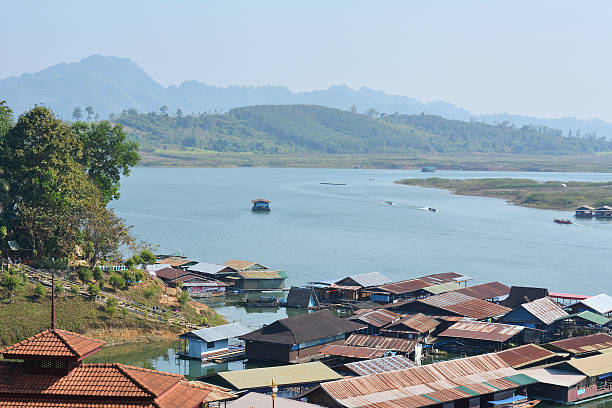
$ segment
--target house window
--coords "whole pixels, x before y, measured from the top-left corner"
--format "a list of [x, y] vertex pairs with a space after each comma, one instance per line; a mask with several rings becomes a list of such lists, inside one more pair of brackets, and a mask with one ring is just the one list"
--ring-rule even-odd
[[215, 341], [211, 341], [213, 342], [207, 342], [207, 348], [211, 348], [215, 347]]

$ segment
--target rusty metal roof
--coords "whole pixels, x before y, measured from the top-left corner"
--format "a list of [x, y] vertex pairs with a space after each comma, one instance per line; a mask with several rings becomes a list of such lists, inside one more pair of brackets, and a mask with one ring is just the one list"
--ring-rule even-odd
[[400, 319], [401, 315], [385, 309], [376, 309], [364, 313], [360, 313], [348, 319], [353, 320], [357, 320], [364, 323], [380, 328]]
[[498, 352], [495, 354], [508, 364], [514, 368], [518, 368], [554, 357], [556, 354], [552, 352], [534, 344], [529, 344]]
[[498, 342], [503, 342], [508, 340], [522, 331], [525, 327], [505, 324], [481, 322], [469, 321], [461, 321], [454, 324], [438, 335], [441, 337], [450, 337], [457, 338], [474, 339]]
[[562, 309], [553, 301], [549, 297], [544, 297], [528, 303], [525, 303], [520, 306], [544, 323], [548, 325], [559, 319], [568, 315], [569, 314]]
[[543, 345], [543, 347], [555, 351], [567, 352], [576, 355], [588, 353], [609, 348], [612, 348], [612, 336], [601, 333], [596, 334], [572, 338], [551, 342]]
[[350, 363], [345, 364], [345, 367], [360, 376], [409, 368], [418, 366], [413, 361], [406, 357], [401, 355], [392, 356]]
[[352, 334], [345, 340], [345, 344], [351, 346], [367, 347], [385, 350], [397, 351], [407, 353], [411, 352], [415, 348], [418, 341], [417, 339], [404, 339], [381, 336], [375, 336], [360, 334]]
[[423, 366], [374, 374], [324, 383], [319, 387], [341, 406], [350, 407], [374, 407], [378, 408], [419, 407], [438, 404], [442, 402], [516, 388], [518, 384], [511, 379], [521, 376], [521, 383], [531, 383], [537, 381], [522, 375], [493, 353], [455, 360], [445, 361]]
[[509, 312], [512, 309], [480, 299], [475, 298], [455, 291], [416, 300], [415, 302], [419, 302], [458, 314], [462, 316], [469, 317], [477, 319], [481, 319], [501, 316]]
[[408, 316], [388, 326], [387, 329], [393, 330], [398, 328], [402, 326], [405, 326], [417, 332], [422, 333], [428, 332], [439, 325], [439, 322], [432, 317], [419, 313], [414, 315]]
[[319, 352], [320, 354], [353, 358], [365, 359], [369, 359], [383, 357], [389, 350], [375, 348], [333, 344], [328, 345], [323, 347]]
[[491, 282], [483, 284], [472, 286], [456, 290], [455, 292], [464, 294], [480, 299], [491, 299], [509, 295], [510, 291], [510, 287], [504, 285], [499, 282]]
[[419, 278], [412, 279], [391, 283], [377, 287], [377, 289], [383, 290], [383, 291], [395, 294], [404, 294], [412, 292], [432, 286], [452, 282], [459, 282], [467, 280], [469, 279], [463, 275], [452, 272], [447, 273], [442, 273], [429, 275]]

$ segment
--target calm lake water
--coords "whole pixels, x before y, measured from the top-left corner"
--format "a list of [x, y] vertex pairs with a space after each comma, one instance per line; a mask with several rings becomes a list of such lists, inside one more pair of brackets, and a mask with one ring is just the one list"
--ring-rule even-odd
[[[570, 218], [571, 212], [532, 209], [509, 205], [500, 199], [460, 196], [441, 190], [393, 184], [397, 179], [432, 176], [418, 171], [394, 170], [298, 169], [240, 168], [232, 169], [138, 168], [122, 184], [121, 199], [114, 204], [119, 215], [127, 220], [139, 238], [158, 244], [160, 253], [180, 253], [200, 261], [222, 263], [232, 258], [250, 260], [283, 270], [289, 275], [287, 285], [297, 285], [314, 280], [327, 280], [365, 272], [378, 271], [395, 281], [433, 273], [454, 271], [472, 277], [475, 284], [496, 280], [508, 285], [542, 286], [554, 291], [592, 295], [604, 292], [612, 294], [612, 222], [585, 220], [569, 226], [555, 224], [551, 221], [557, 217]], [[215, 371], [245, 368], [242, 362], [204, 366], [197, 362], [176, 360], [173, 343], [110, 347], [95, 357], [97, 361], [119, 361], [197, 377]], [[485, 172], [437, 171], [434, 176], [458, 178], [503, 177], [569, 181], [609, 181], [612, 174]], [[285, 309], [247, 309], [223, 303], [212, 303], [217, 311], [232, 321], [240, 321], [253, 328], [288, 316]], [[272, 211], [266, 214], [251, 213], [250, 200], [260, 197], [271, 200]], [[612, 408], [612, 401], [600, 401], [583, 405], [591, 408]], [[320, 182], [346, 183], [342, 186], [324, 185]], [[439, 212], [423, 211], [421, 207], [435, 207]]]
[[[579, 225], [564, 226], [551, 222], [556, 217], [571, 217], [571, 212], [532, 209], [513, 206], [500, 199], [458, 196], [443, 190], [397, 185], [394, 181], [403, 178], [429, 176], [418, 171], [391, 170], [300, 169], [240, 168], [231, 169], [167, 168], [137, 168], [122, 183], [121, 198], [115, 205], [118, 214], [126, 219], [140, 238], [159, 244], [159, 252], [180, 253], [197, 260], [220, 264], [232, 258], [251, 260], [285, 271], [289, 276], [288, 285], [343, 277], [350, 274], [378, 271], [395, 281], [433, 273], [454, 271], [474, 278], [473, 284], [496, 280], [506, 284], [542, 286], [554, 291], [592, 295], [604, 292], [612, 293], [612, 222], [593, 220], [579, 221]], [[437, 171], [434, 176], [459, 178], [506, 177], [558, 180], [606, 181], [612, 179], [612, 174], [553, 173], [464, 172]], [[264, 214], [250, 212], [250, 200], [259, 197], [271, 200], [271, 212]], [[419, 210], [420, 206], [439, 209], [436, 213]], [[321, 185], [320, 182], [346, 183], [345, 186]], [[385, 205], [384, 201], [393, 201], [394, 205]]]

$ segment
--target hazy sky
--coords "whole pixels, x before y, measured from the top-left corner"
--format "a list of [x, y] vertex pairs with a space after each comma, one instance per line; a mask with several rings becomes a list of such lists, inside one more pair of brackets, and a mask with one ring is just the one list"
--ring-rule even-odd
[[476, 113], [504, 112], [551, 117], [564, 116], [599, 117], [612, 122], [612, 1], [498, 1], [434, 0], [410, 1], [302, 0], [260, 1], [134, 1], [27, 1], [2, 2], [0, 79], [35, 71], [60, 62], [73, 62], [93, 54], [111, 55], [133, 59], [163, 86], [194, 79], [214, 85], [284, 85], [295, 91], [318, 89], [342, 83], [354, 88], [365, 86], [426, 101], [446, 100]]

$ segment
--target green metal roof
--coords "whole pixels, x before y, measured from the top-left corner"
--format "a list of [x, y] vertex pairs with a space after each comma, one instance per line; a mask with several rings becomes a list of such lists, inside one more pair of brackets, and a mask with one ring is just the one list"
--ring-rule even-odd
[[605, 325], [610, 322], [610, 319], [593, 312], [589, 311], [582, 311], [584, 312], [577, 313], [562, 317], [556, 320], [561, 320], [570, 318], [579, 317], [586, 320], [599, 325]]
[[464, 392], [469, 394], [473, 396], [477, 396], [481, 394], [470, 389], [465, 386], [459, 386], [455, 388], [457, 389]]
[[505, 377], [503, 378], [514, 383], [520, 386], [523, 386], [533, 384], [538, 382], [537, 380], [524, 374], [516, 374], [516, 375]]
[[316, 383], [325, 381], [341, 379], [343, 377], [321, 362], [312, 362], [308, 363], [280, 366], [231, 371], [218, 373], [224, 380], [237, 390], [271, 387], [272, 379], [278, 385], [302, 384], [307, 383]]
[[441, 284], [429, 286], [430, 287], [425, 287], [423, 290], [432, 294], [439, 294], [461, 289], [461, 284], [457, 282], [449, 282], [447, 283]]
[[422, 396], [433, 401], [437, 403], [441, 403], [441, 401], [434, 398], [426, 394], [421, 394], [421, 396]]

